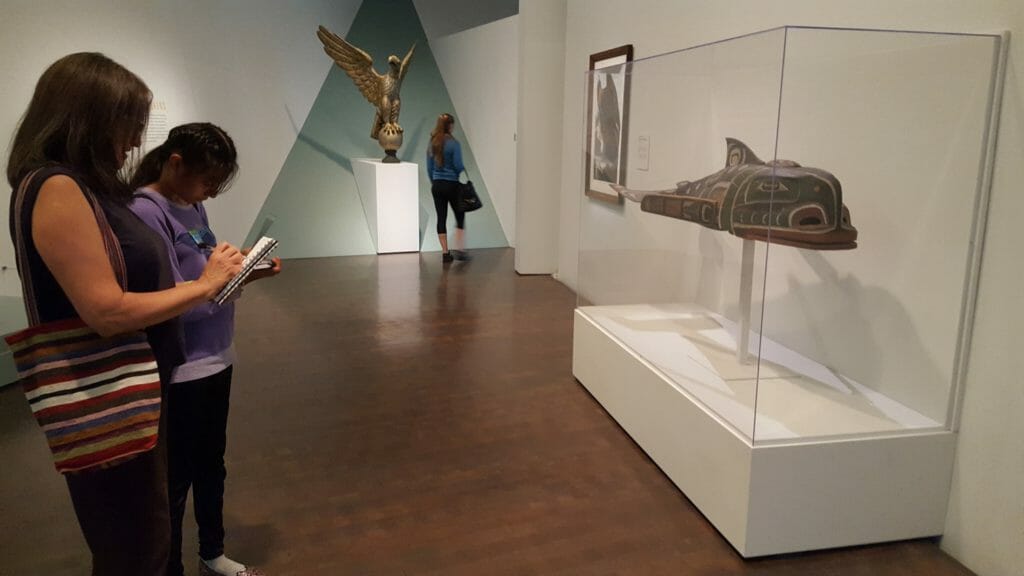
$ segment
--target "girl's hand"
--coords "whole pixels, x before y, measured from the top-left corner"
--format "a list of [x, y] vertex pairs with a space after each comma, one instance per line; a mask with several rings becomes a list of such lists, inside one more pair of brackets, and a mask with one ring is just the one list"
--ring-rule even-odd
[[197, 282], [206, 283], [211, 299], [236, 275], [240, 272], [243, 259], [243, 253], [233, 246], [225, 242], [221, 242], [214, 249], [208, 259], [205, 269]]
[[252, 272], [247, 278], [246, 283], [259, 279], [274, 276], [280, 273], [282, 265], [280, 258], [275, 257], [271, 259], [272, 266], [268, 268], [259, 269]]

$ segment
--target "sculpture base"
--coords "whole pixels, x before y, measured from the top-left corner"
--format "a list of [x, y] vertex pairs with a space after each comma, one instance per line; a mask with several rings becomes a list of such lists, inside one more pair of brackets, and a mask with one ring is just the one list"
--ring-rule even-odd
[[397, 166], [390, 166], [377, 159], [355, 158], [351, 160], [353, 172], [372, 240], [378, 254], [401, 252], [418, 252], [420, 247], [419, 222], [420, 209], [419, 200], [419, 173], [417, 164], [413, 162], [403, 162]]
[[397, 150], [385, 150], [386, 155], [381, 160], [382, 163], [400, 163], [401, 161], [397, 158], [396, 154]]

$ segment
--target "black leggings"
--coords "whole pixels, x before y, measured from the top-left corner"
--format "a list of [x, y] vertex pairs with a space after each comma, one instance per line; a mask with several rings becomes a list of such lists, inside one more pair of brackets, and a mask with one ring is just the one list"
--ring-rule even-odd
[[448, 206], [450, 203], [456, 218], [457, 228], [461, 229], [465, 229], [465, 213], [458, 208], [459, 186], [459, 182], [455, 181], [443, 180], [437, 179], [432, 182], [432, 191], [437, 217], [437, 234], [446, 234], [446, 226], [448, 215]]
[[168, 576], [180, 576], [184, 574], [182, 559], [182, 527], [188, 493], [191, 487], [195, 518], [198, 525], [199, 555], [203, 560], [212, 560], [223, 554], [224, 546], [223, 503], [226, 472], [224, 457], [226, 442], [226, 429], [233, 367], [229, 366], [218, 373], [196, 380], [171, 384], [170, 390], [168, 424], [168, 470], [170, 523], [170, 548]]

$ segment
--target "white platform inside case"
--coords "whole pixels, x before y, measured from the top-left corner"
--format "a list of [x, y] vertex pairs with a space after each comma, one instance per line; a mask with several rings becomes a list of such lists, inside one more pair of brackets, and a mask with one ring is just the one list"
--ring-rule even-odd
[[631, 349], [641, 352], [642, 356], [675, 385], [683, 389], [743, 435], [755, 438], [757, 442], [928, 429], [939, 430], [943, 425], [916, 411], [769, 339], [750, 334], [748, 362], [740, 364], [736, 359], [737, 324], [695, 304], [660, 304], [656, 305], [592, 306], [583, 308], [590, 319]]
[[419, 252], [419, 165], [407, 162], [386, 164], [376, 159], [352, 159], [352, 166], [359, 194], [377, 253]]
[[744, 557], [751, 557], [938, 535], [943, 529], [956, 437], [939, 423], [767, 339], [761, 345], [760, 384], [756, 387], [758, 342], [751, 341], [752, 363], [740, 364], [735, 357], [736, 328], [733, 323], [700, 307], [689, 305], [580, 306], [575, 313], [573, 374]]

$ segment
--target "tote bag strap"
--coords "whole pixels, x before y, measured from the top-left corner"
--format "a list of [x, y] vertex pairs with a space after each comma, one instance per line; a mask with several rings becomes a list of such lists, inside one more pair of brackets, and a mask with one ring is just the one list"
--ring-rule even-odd
[[[19, 271], [21, 276], [23, 297], [29, 326], [40, 325], [38, 306], [35, 297], [34, 283], [23, 231], [23, 209], [27, 194], [33, 182], [42, 170], [40, 167], [23, 178], [15, 194], [14, 221], [16, 252]], [[122, 289], [127, 290], [126, 270], [123, 256], [118, 239], [112, 229], [98, 200], [89, 189], [76, 179], [76, 182], [92, 208], [103, 239], [105, 250], [109, 258], [117, 280]]]

